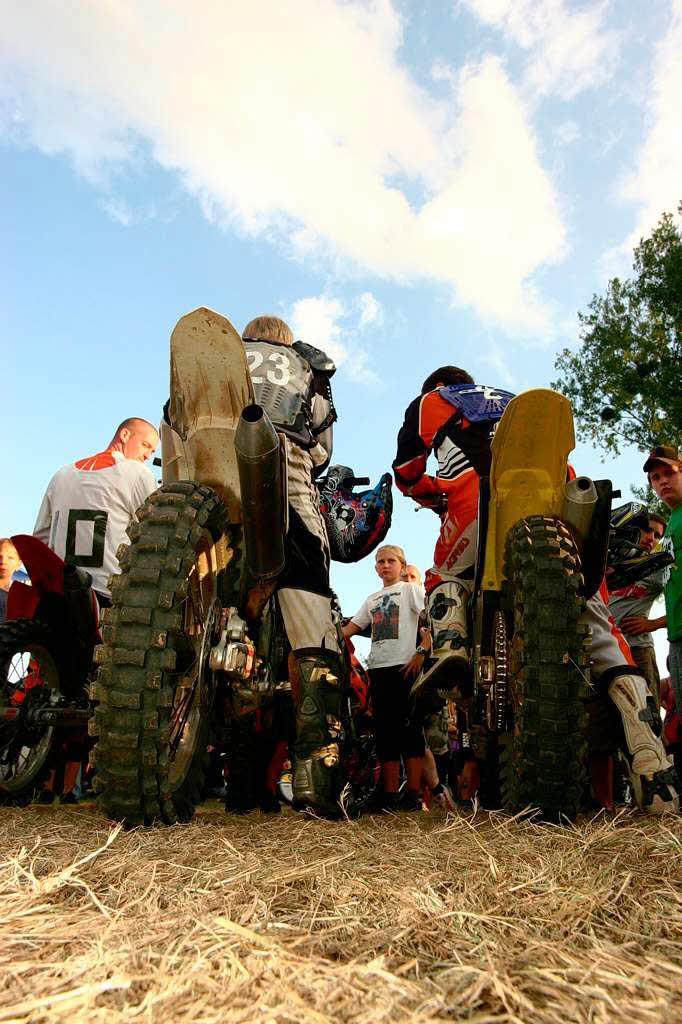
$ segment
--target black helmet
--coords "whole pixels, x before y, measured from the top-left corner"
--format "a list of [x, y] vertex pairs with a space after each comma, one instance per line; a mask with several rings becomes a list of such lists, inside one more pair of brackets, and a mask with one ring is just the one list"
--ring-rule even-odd
[[368, 478], [356, 478], [351, 468], [345, 466], [335, 465], [329, 467], [326, 477], [317, 482], [320, 489], [320, 506], [326, 524], [332, 558], [337, 561], [349, 563], [358, 561], [371, 552], [385, 537], [390, 526], [392, 513], [392, 476], [386, 472], [374, 488], [357, 493], [352, 490], [356, 485], [369, 483]]
[[644, 504], [637, 502], [631, 502], [612, 510], [610, 520], [612, 534], [609, 543], [609, 563], [615, 563], [625, 559], [635, 558], [643, 554], [640, 545], [640, 530], [649, 528], [649, 511]]
[[609, 541], [607, 568], [607, 585], [612, 592], [653, 574], [673, 563], [674, 559], [670, 552], [659, 550], [649, 554], [640, 547], [640, 530], [648, 528], [650, 518], [648, 509], [642, 503], [631, 502], [613, 510], [611, 514], [611, 535]]

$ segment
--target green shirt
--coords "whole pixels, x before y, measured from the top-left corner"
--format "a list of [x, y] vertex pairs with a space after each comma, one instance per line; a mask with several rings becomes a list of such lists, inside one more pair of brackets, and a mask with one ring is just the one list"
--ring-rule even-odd
[[670, 641], [676, 641], [682, 639], [682, 504], [671, 511], [663, 543], [665, 547], [675, 558], [674, 563], [667, 568], [669, 573], [665, 587], [665, 599], [668, 637]]

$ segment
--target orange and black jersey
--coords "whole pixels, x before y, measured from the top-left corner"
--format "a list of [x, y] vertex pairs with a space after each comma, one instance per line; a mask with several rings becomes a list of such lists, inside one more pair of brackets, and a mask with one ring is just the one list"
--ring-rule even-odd
[[[424, 506], [434, 508], [441, 505], [444, 496], [457, 486], [457, 481], [472, 469], [480, 476], [489, 474], [491, 460], [490, 445], [494, 431], [504, 408], [512, 397], [510, 393], [480, 385], [458, 387], [441, 387], [416, 398], [408, 407], [398, 436], [397, 453], [393, 465], [396, 483], [400, 491]], [[426, 473], [427, 457], [433, 450], [438, 460], [438, 471], [434, 477]]]

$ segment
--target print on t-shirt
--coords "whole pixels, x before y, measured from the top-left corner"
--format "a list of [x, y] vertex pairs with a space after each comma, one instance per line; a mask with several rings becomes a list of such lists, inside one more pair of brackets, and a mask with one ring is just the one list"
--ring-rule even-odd
[[382, 595], [379, 602], [370, 609], [372, 628], [372, 638], [373, 642], [398, 639], [399, 635], [399, 604], [394, 594]]
[[[661, 549], [669, 554], [674, 560], [675, 556], [675, 549], [672, 536], [666, 533], [661, 541]], [[664, 587], [669, 583], [674, 563], [665, 566], [663, 570], [662, 582]]]

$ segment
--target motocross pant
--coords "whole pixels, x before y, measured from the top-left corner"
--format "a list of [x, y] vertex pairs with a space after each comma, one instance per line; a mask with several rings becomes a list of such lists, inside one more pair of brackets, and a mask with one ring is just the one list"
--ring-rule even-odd
[[654, 646], [637, 645], [631, 647], [631, 652], [634, 660], [639, 668], [643, 673], [650, 691], [656, 703], [657, 707], [660, 711], [661, 704], [660, 695], [660, 676], [657, 663], [655, 650]]
[[346, 683], [336, 624], [332, 614], [332, 594], [329, 583], [329, 550], [325, 525], [319, 506], [319, 496], [313, 480], [313, 461], [310, 454], [287, 439], [287, 478], [289, 509], [289, 527], [285, 542], [285, 567], [278, 580], [277, 598], [296, 665], [292, 685], [296, 730], [293, 784], [294, 800], [300, 806], [310, 806], [323, 813], [337, 812], [341, 777], [339, 752], [341, 699]]
[[309, 453], [287, 439], [287, 478], [289, 509], [289, 527], [285, 542], [285, 566], [278, 580], [277, 597], [288, 639], [293, 651], [308, 648], [322, 648], [339, 652], [338, 630], [332, 616], [332, 594], [329, 583], [329, 569], [330, 559], [326, 529], [319, 505], [319, 495], [313, 479], [313, 462]]
[[443, 519], [434, 554], [434, 566], [426, 573], [425, 586], [427, 594], [442, 581], [472, 577], [476, 554], [477, 519], [479, 488], [479, 477], [475, 470], [469, 469], [457, 479], [456, 485], [449, 491], [447, 511]]
[[424, 691], [435, 689], [453, 699], [469, 696], [472, 685], [469, 672], [470, 660], [470, 642], [467, 623], [467, 603], [471, 590], [476, 546], [479, 475], [471, 468], [463, 474], [449, 493], [447, 512], [443, 519], [434, 555], [434, 566], [426, 573], [425, 584], [432, 635], [432, 648], [427, 656], [422, 670], [413, 688], [413, 695], [418, 698]]

